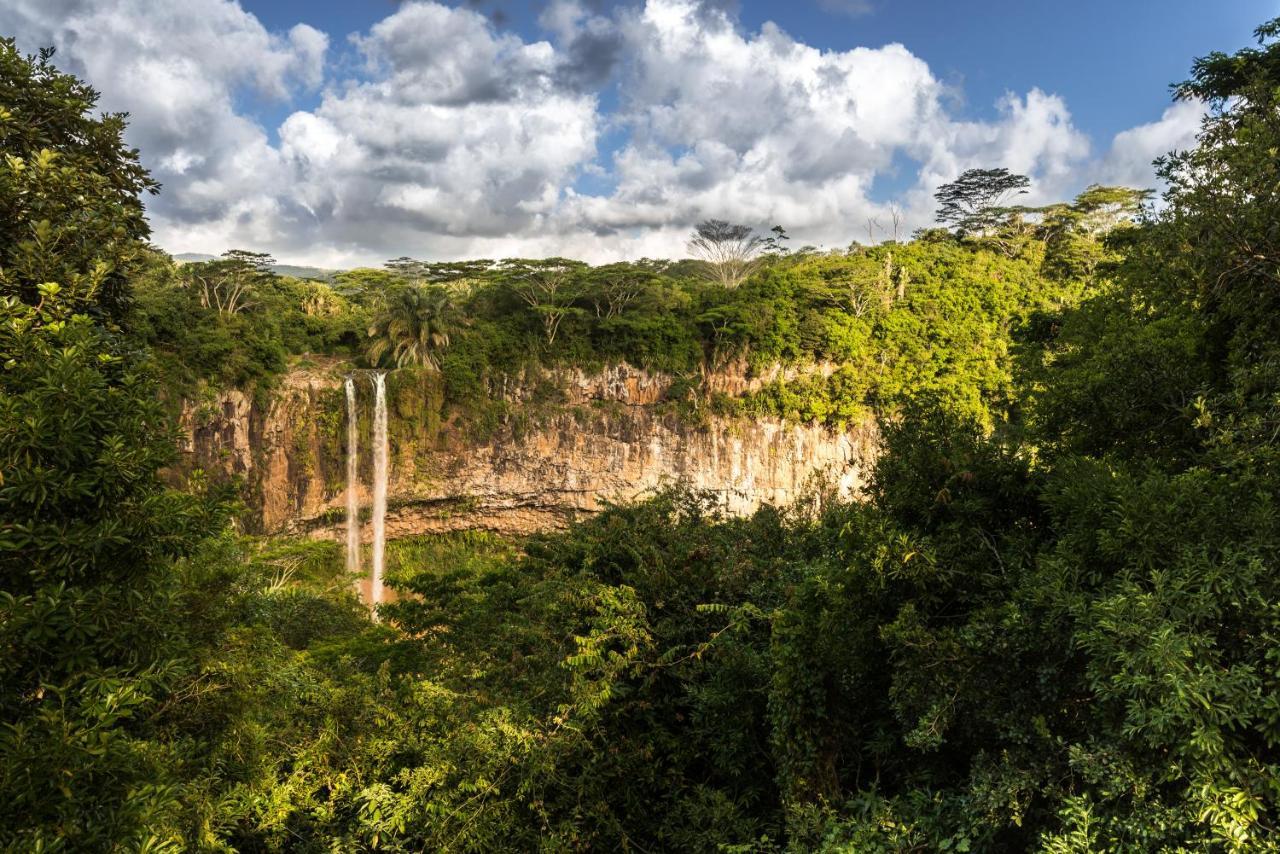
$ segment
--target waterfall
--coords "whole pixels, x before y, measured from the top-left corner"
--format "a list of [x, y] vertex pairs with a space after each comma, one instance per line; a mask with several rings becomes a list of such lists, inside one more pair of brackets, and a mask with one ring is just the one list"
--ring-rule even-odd
[[374, 473], [372, 522], [373, 526], [371, 604], [378, 605], [382, 600], [388, 467], [388, 447], [385, 373], [377, 373], [374, 378], [375, 396], [374, 435]]
[[359, 518], [358, 481], [358, 419], [356, 409], [356, 391], [353, 377], [348, 376], [345, 381], [345, 386], [347, 409], [347, 458], [346, 462], [347, 482], [347, 533], [346, 566], [349, 573], [359, 573], [361, 540]]

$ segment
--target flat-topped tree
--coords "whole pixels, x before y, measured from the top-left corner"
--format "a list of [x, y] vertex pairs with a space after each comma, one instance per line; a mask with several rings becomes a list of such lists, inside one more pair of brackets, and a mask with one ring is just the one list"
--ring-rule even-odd
[[1008, 211], [1007, 204], [1015, 196], [1025, 194], [1031, 182], [1026, 176], [1013, 173], [1004, 167], [992, 169], [968, 169], [954, 181], [940, 186], [934, 195], [939, 204], [935, 219], [941, 224], [954, 227], [961, 236], [973, 235], [984, 236], [995, 231]]
[[668, 262], [643, 259], [636, 262], [621, 262], [594, 268], [587, 276], [588, 296], [598, 318], [607, 319], [621, 316], [627, 307], [649, 288], [669, 265]]
[[387, 261], [384, 265], [386, 269], [406, 281], [425, 283], [444, 283], [463, 280], [484, 278], [490, 274], [494, 267], [494, 261], [482, 259], [455, 261], [423, 261], [403, 256]]
[[581, 294], [582, 274], [589, 266], [583, 262], [558, 257], [543, 259], [505, 259], [498, 263], [497, 274], [509, 284], [516, 295], [539, 316], [548, 345], [553, 345], [562, 320], [569, 314], [582, 311], [572, 305]]
[[730, 223], [720, 219], [708, 219], [698, 224], [688, 243], [689, 252], [703, 263], [703, 275], [709, 280], [726, 288], [737, 288], [762, 264], [761, 254], [765, 247], [765, 242], [750, 226]]
[[196, 289], [203, 308], [215, 310], [222, 319], [244, 312], [255, 304], [255, 290], [277, 277], [271, 268], [276, 261], [270, 254], [233, 249], [223, 253], [221, 259], [184, 265], [182, 280], [184, 286]]

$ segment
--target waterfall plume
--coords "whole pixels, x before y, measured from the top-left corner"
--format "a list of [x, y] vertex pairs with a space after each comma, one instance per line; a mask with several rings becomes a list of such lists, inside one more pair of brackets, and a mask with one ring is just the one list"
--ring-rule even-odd
[[382, 597], [385, 542], [385, 520], [387, 497], [388, 459], [387, 411], [386, 403], [385, 373], [377, 373], [374, 377], [375, 399], [374, 426], [374, 473], [372, 523], [373, 528], [371, 596], [371, 603], [375, 606], [381, 603]]
[[356, 392], [354, 378], [349, 375], [345, 381], [347, 412], [347, 453], [346, 466], [347, 482], [346, 509], [347, 513], [346, 528], [347, 537], [346, 552], [346, 567], [349, 573], [358, 573], [360, 569], [360, 552], [361, 542], [359, 518], [358, 481], [358, 421], [356, 409]]

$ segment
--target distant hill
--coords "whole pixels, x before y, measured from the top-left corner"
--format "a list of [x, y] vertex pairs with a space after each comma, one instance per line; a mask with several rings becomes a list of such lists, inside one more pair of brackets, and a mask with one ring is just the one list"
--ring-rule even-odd
[[[315, 279], [325, 281], [331, 281], [335, 274], [340, 271], [314, 267], [277, 263], [270, 268], [275, 274], [283, 276], [289, 276], [302, 279]], [[202, 253], [179, 253], [172, 256], [177, 263], [190, 263], [214, 260], [219, 256]]]
[[314, 267], [283, 264], [276, 264], [271, 267], [272, 271], [281, 276], [289, 276], [302, 279], [313, 279], [325, 281], [332, 281], [336, 273], [341, 271]]

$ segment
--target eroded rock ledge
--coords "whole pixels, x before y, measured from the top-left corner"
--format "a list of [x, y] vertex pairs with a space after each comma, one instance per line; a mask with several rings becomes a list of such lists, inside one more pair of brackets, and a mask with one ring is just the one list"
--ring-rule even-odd
[[[770, 419], [704, 418], [695, 423], [676, 414], [665, 400], [673, 379], [619, 364], [598, 372], [568, 371], [508, 382], [491, 390], [491, 400], [503, 402], [501, 416], [476, 419], [445, 407], [438, 377], [417, 372], [398, 372], [389, 379], [391, 462], [387, 527], [389, 537], [475, 528], [519, 535], [558, 527], [599, 510], [604, 503], [632, 500], [670, 483], [681, 482], [716, 493], [731, 513], [747, 513], [766, 503], [785, 506], [819, 483], [848, 498], [858, 494], [875, 453], [877, 432], [872, 422], [843, 431]], [[341, 537], [345, 500], [345, 407], [342, 382], [347, 369], [341, 362], [311, 362], [289, 372], [272, 394], [256, 401], [238, 390], [228, 390], [182, 406], [185, 467], [243, 477], [247, 507], [246, 529]], [[741, 393], [794, 370], [776, 369], [754, 377], [741, 365], [705, 379], [707, 387]], [[370, 484], [370, 385], [360, 385], [360, 465], [365, 505]]]

